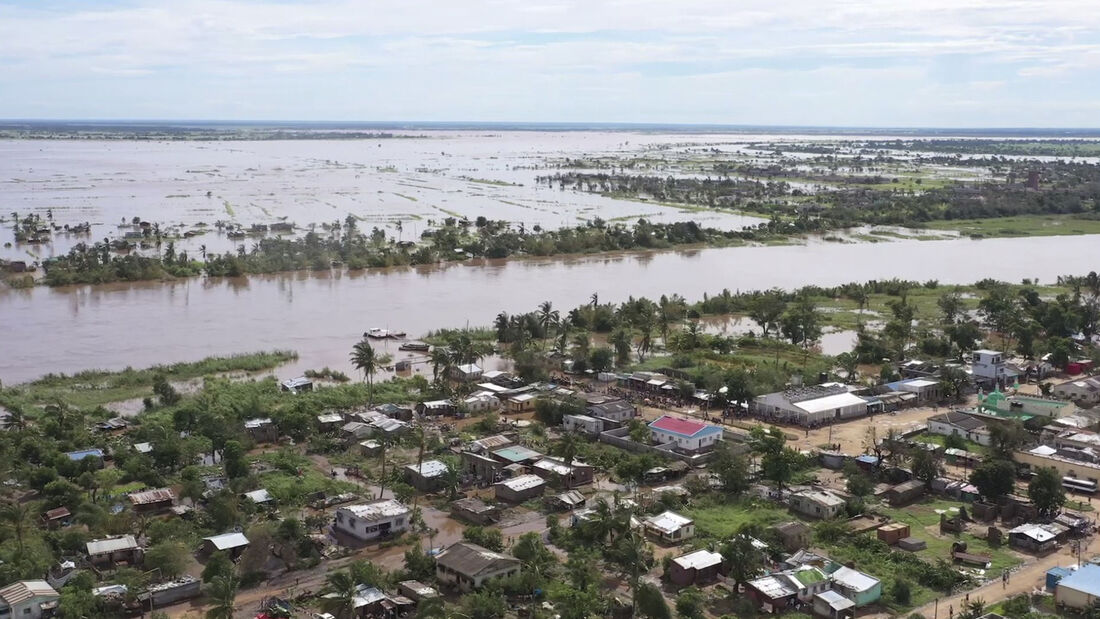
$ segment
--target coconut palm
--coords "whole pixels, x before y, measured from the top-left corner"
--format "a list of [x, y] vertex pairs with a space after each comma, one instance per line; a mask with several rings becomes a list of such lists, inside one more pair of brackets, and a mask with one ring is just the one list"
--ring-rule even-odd
[[552, 301], [545, 301], [539, 304], [537, 315], [538, 323], [542, 330], [543, 336], [544, 340], [550, 331], [550, 327], [560, 319], [560, 313], [552, 308]]
[[381, 355], [376, 352], [366, 337], [364, 338], [354, 346], [350, 356], [353, 366], [357, 369], [363, 372], [368, 384], [368, 406], [373, 406], [373, 375], [389, 361], [388, 355]]
[[208, 594], [213, 604], [212, 608], [206, 612], [206, 619], [233, 619], [235, 612], [235, 601], [239, 586], [239, 580], [235, 574], [218, 575], [212, 579]]
[[20, 555], [23, 555], [25, 535], [28, 529], [33, 527], [31, 521], [31, 510], [29, 506], [15, 501], [7, 501], [0, 509], [0, 520], [16, 539]]
[[355, 600], [358, 588], [357, 584], [349, 571], [341, 570], [328, 574], [321, 598], [321, 605], [324, 610], [334, 615], [339, 619], [348, 619], [353, 616]]
[[[557, 451], [566, 467], [570, 467], [576, 457], [580, 444], [580, 437], [574, 432], [566, 432], [562, 437], [557, 446]], [[565, 489], [569, 490], [571, 485], [572, 477], [572, 472], [565, 478]]]

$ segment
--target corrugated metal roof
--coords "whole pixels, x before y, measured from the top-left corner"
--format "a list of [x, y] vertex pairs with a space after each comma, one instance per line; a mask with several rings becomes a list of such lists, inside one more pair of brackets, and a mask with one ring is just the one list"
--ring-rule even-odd
[[702, 549], [673, 559], [673, 562], [684, 569], [703, 569], [721, 564], [723, 559], [721, 554], [704, 549]]
[[133, 505], [143, 505], [174, 500], [175, 496], [172, 490], [168, 488], [159, 488], [129, 494], [129, 499]]
[[683, 527], [692, 524], [692, 520], [676, 513], [671, 511], [666, 511], [658, 515], [649, 517], [645, 521], [646, 525], [667, 534], [673, 533]]
[[492, 551], [478, 545], [466, 542], [459, 542], [446, 549], [436, 557], [436, 563], [456, 572], [470, 577], [474, 577], [484, 572], [504, 570], [519, 566], [520, 561], [513, 557]]
[[410, 464], [405, 466], [406, 469], [414, 473], [418, 473], [422, 478], [431, 478], [438, 477], [446, 473], [448, 469], [447, 465], [443, 462], [438, 460], [428, 460], [421, 463], [419, 467], [415, 464]]
[[545, 484], [545, 480], [536, 475], [528, 474], [515, 477], [497, 483], [513, 491], [520, 491], [527, 490], [541, 486]]
[[372, 521], [391, 518], [403, 515], [409, 513], [409, 509], [401, 503], [393, 499], [384, 499], [369, 503], [345, 506], [338, 509], [348, 511], [358, 518], [369, 521]]
[[231, 532], [214, 536], [204, 538], [204, 540], [212, 543], [216, 550], [223, 550], [232, 549], [245, 546], [250, 543], [246, 536], [240, 532]]
[[847, 567], [841, 567], [831, 575], [833, 581], [848, 589], [857, 592], [863, 592], [871, 589], [880, 583], [879, 580], [861, 572]]
[[46, 581], [40, 580], [29, 580], [25, 581], [19, 581], [0, 589], [0, 597], [11, 606], [16, 605], [31, 599], [37, 596], [59, 598], [59, 595]]
[[88, 555], [95, 555], [106, 554], [139, 548], [137, 541], [132, 535], [125, 535], [117, 537], [90, 541], [86, 545]]

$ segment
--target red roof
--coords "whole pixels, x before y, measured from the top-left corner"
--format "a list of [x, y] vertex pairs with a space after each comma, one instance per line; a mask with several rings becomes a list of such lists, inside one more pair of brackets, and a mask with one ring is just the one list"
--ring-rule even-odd
[[687, 436], [692, 436], [701, 431], [707, 428], [707, 424], [699, 422], [667, 416], [662, 416], [650, 424], [651, 427], [670, 432], [674, 432]]

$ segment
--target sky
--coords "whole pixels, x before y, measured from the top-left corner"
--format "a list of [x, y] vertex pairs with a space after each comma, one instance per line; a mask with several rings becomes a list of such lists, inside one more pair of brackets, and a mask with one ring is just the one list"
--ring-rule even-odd
[[1100, 127], [1100, 16], [1095, 0], [375, 0], [0, 0], [0, 118], [419, 121], [595, 122], [890, 127]]

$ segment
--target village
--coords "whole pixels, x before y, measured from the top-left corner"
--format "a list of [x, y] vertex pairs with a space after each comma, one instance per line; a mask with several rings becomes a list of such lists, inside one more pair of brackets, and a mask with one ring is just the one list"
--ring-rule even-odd
[[[869, 388], [837, 382], [805, 384], [796, 375], [785, 390], [734, 403], [702, 390], [686, 390], [673, 371], [555, 373], [556, 380], [533, 383], [470, 363], [449, 367], [448, 378], [468, 396], [320, 411], [303, 432], [322, 436], [348, 455], [341, 459], [306, 454], [273, 418], [246, 418], [217, 459], [201, 456], [218, 473], [186, 479], [179, 485], [131, 490], [113, 511], [133, 512], [141, 529], [66, 545], [42, 579], [15, 581], [0, 589], [0, 616], [50, 618], [73, 580], [91, 574], [93, 603], [123, 616], [154, 612], [182, 618], [202, 611], [234, 575], [248, 569], [253, 582], [236, 593], [231, 617], [442, 617], [452, 605], [489, 616], [661, 616], [674, 606], [680, 616], [812, 615], [831, 619], [901, 615], [976, 617], [1019, 594], [1045, 609], [1089, 609], [1100, 596], [1100, 564], [1090, 563], [1096, 517], [1091, 503], [1100, 475], [1097, 403], [1100, 379], [1087, 377], [1091, 362], [1076, 363], [1078, 378], [1057, 382], [1043, 397], [1028, 372], [1054, 373], [1054, 368], [1020, 368], [998, 351], [976, 350], [965, 370], [974, 393], [947, 408], [937, 367], [913, 359], [898, 366], [902, 379]], [[117, 416], [95, 426], [111, 445], [66, 452], [65, 459], [92, 475], [154, 452], [154, 443], [129, 439], [131, 424]], [[273, 461], [246, 457], [275, 451], [301, 454], [294, 475], [327, 478], [345, 492], [312, 491], [305, 504], [283, 503], [262, 482]], [[231, 493], [234, 526], [201, 538], [192, 560], [165, 556], [164, 542], [149, 544], [158, 526], [172, 528], [174, 522], [209, 523]], [[49, 502], [34, 526], [62, 533], [86, 526], [87, 515]], [[278, 397], [292, 399], [328, 390], [303, 377], [283, 381]], [[982, 482], [983, 466], [996, 451], [1015, 464], [1000, 478]], [[570, 596], [556, 591], [544, 573], [564, 563]], [[1055, 472], [1053, 491], [1031, 482], [1043, 470]], [[132, 591], [134, 575], [155, 571]]]

